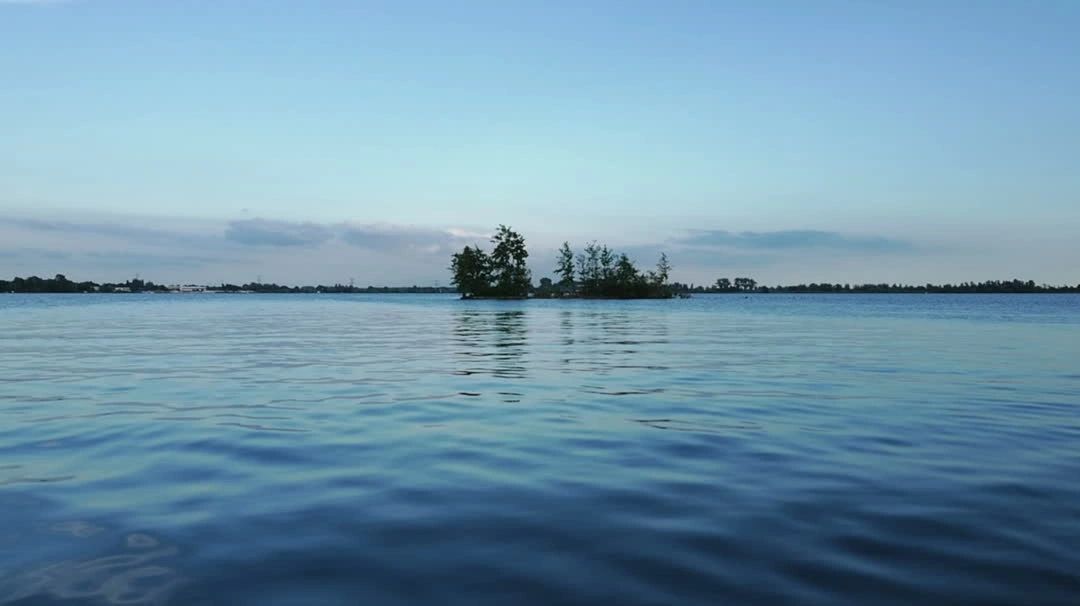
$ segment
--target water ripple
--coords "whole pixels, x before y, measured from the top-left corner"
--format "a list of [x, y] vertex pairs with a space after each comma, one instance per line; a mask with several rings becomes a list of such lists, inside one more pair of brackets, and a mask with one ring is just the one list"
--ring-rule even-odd
[[682, 301], [579, 301], [463, 302], [440, 296], [38, 297], [5, 294], [0, 305], [0, 604], [307, 604], [311, 603], [564, 604], [1073, 604], [1080, 593], [1080, 374], [1080, 297], [703, 297]]

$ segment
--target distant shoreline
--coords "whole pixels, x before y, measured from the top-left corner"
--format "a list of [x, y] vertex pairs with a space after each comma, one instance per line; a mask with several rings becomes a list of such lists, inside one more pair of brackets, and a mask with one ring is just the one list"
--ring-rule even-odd
[[[549, 299], [609, 300], [659, 299], [702, 294], [740, 295], [756, 294], [1080, 294], [1080, 283], [1075, 286], [1037, 284], [1033, 281], [1009, 280], [936, 285], [866, 284], [859, 285], [820, 283], [780, 286], [761, 286], [749, 279], [739, 279], [734, 282], [718, 280], [716, 284], [708, 286], [673, 282], [663, 296], [613, 296], [570, 294], [559, 296], [557, 291], [532, 286], [528, 296], [499, 297], [495, 296], [463, 297], [463, 300], [502, 300]], [[27, 277], [0, 281], [0, 293], [41, 294], [111, 293], [122, 294], [150, 293], [203, 294], [461, 294], [454, 286], [359, 286], [341, 284], [309, 286], [293, 286], [256, 282], [244, 284], [196, 285], [164, 285], [138, 279], [117, 283], [74, 282], [59, 274], [53, 278]]]
[[[778, 290], [743, 292], [678, 292], [672, 297], [584, 297], [576, 296], [554, 297], [531, 296], [525, 297], [454, 297], [461, 301], [523, 301], [536, 300], [597, 301], [664, 300], [692, 298], [696, 295], [705, 295], [726, 297], [730, 296], [821, 295], [1027, 295], [1034, 294], [1047, 295], [1080, 294], [1080, 289], [1071, 288], [1058, 290], [981, 292], [977, 291], [855, 291], [786, 291]], [[0, 295], [30, 294], [41, 295], [167, 295], [190, 297], [201, 295], [301, 295], [322, 294], [355, 295], [460, 295], [454, 292], [413, 291], [388, 288], [369, 291], [365, 289], [347, 292], [295, 290], [281, 291], [230, 291], [212, 290], [196, 293], [172, 291], [20, 291], [0, 290]]]

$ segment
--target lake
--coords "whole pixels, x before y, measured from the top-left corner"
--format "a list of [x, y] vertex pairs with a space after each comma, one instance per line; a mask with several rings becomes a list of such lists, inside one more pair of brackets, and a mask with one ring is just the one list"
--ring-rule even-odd
[[466, 301], [435, 295], [2, 295], [0, 299], [0, 604], [1078, 604], [1080, 598], [1080, 295], [720, 295], [661, 301]]

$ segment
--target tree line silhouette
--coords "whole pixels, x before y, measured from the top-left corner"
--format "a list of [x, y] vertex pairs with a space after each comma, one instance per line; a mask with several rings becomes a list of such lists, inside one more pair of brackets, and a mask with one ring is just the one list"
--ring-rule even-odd
[[23, 277], [15, 277], [10, 281], [0, 280], [0, 292], [37, 293], [76, 293], [99, 292], [163, 292], [169, 290], [166, 286], [135, 278], [121, 283], [108, 283], [100, 284], [90, 281], [75, 282], [70, 280], [63, 274], [57, 274], [52, 278], [42, 278], [37, 276]]
[[[9, 281], [0, 280], [0, 293], [8, 292], [17, 293], [89, 293], [98, 292], [105, 293], [128, 292], [137, 293], [170, 292], [169, 286], [139, 279], [133, 279], [123, 282], [97, 283], [90, 281], [75, 282], [67, 279], [63, 274], [58, 274], [53, 278], [43, 278], [32, 276], [26, 278], [16, 277]], [[310, 286], [290, 286], [271, 283], [252, 282], [240, 285], [228, 283], [206, 286], [207, 292], [240, 293], [285, 293], [370, 294], [393, 293], [434, 294], [450, 294], [458, 292], [456, 288], [435, 286], [404, 286], [400, 287], [372, 286], [361, 287], [341, 284]]]
[[[256, 282], [238, 285], [227, 283], [206, 287], [209, 292], [368, 294], [388, 293], [443, 294], [459, 293], [469, 296], [507, 296], [493, 293], [516, 293], [509, 296], [519, 298], [531, 295], [540, 298], [566, 297], [611, 298], [669, 297], [675, 294], [710, 293], [1051, 293], [1080, 293], [1080, 284], [1057, 286], [1016, 279], [924, 285], [815, 283], [783, 286], [761, 286], [752, 278], [722, 278], [709, 285], [684, 284], [679, 282], [667, 283], [670, 267], [664, 254], [654, 271], [640, 272], [626, 256], [594, 243], [587, 245], [583, 253], [574, 256], [567, 243], [563, 243], [555, 273], [558, 283], [545, 276], [535, 288], [527, 281], [528, 271], [523, 265], [524, 281], [519, 269], [500, 281], [504, 274], [485, 268], [464, 288], [455, 281], [453, 287], [425, 286], [388, 287], [343, 285], [293, 286]], [[33, 276], [0, 281], [0, 293], [168, 292], [170, 287], [135, 278], [122, 282], [97, 283], [90, 281], [71, 281], [61, 273], [52, 278]], [[465, 247], [470, 253], [459, 253], [454, 257], [473, 255], [469, 263], [483, 265], [491, 262], [479, 248]]]
[[464, 298], [525, 298], [531, 294], [538, 298], [668, 298], [673, 294], [667, 282], [672, 267], [663, 253], [654, 271], [641, 272], [625, 253], [619, 253], [594, 241], [585, 246], [583, 252], [575, 255], [567, 241], [560, 248], [555, 270], [559, 282], [555, 283], [549, 278], [541, 278], [538, 288], [531, 285], [531, 273], [526, 264], [529, 255], [523, 236], [504, 225], [500, 225], [491, 239], [494, 249], [490, 255], [478, 246], [465, 246], [461, 252], [452, 255], [450, 268], [453, 282]]
[[1080, 286], [1036, 284], [1033, 280], [991, 280], [980, 282], [970, 282], [938, 284], [908, 285], [883, 283], [873, 284], [842, 284], [826, 282], [794, 285], [760, 286], [752, 278], [721, 278], [711, 285], [701, 285], [674, 283], [673, 288], [680, 293], [744, 293], [748, 292], [765, 293], [973, 293], [1080, 293]]

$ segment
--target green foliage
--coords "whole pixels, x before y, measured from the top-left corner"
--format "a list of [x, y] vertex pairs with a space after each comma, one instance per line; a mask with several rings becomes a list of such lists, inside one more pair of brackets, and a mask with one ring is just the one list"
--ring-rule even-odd
[[585, 295], [598, 292], [600, 288], [601, 277], [600, 254], [600, 249], [596, 242], [594, 241], [589, 243], [584, 247], [584, 251], [578, 255], [577, 261], [578, 275], [580, 280], [579, 293]]
[[526, 260], [529, 255], [525, 245], [525, 240], [521, 235], [504, 225], [500, 225], [490, 241], [495, 245], [491, 255], [490, 267], [494, 281], [492, 295], [499, 297], [527, 297], [531, 284], [531, 273], [526, 264]]
[[630, 258], [594, 241], [587, 244], [579, 255], [575, 256], [568, 242], [564, 242], [558, 252], [555, 270], [558, 281], [557, 285], [548, 278], [543, 278], [536, 289], [531, 287], [531, 275], [526, 263], [529, 254], [523, 237], [504, 225], [500, 225], [491, 240], [495, 247], [489, 256], [477, 247], [466, 247], [459, 253], [453, 255], [451, 261], [452, 282], [464, 298], [484, 297], [519, 298], [528, 296], [530, 292], [537, 298], [576, 296], [592, 298], [659, 298], [672, 296], [672, 291], [667, 282], [670, 268], [666, 255], [662, 255], [657, 265], [657, 271], [644, 274], [637, 269]]
[[653, 277], [653, 280], [656, 285], [661, 286], [666, 285], [670, 274], [671, 266], [666, 254], [662, 252], [660, 257], [656, 266], [656, 272]]
[[93, 282], [74, 282], [70, 280], [63, 274], [57, 274], [52, 278], [41, 278], [37, 276], [21, 277], [15, 277], [10, 281], [0, 280], [0, 292], [39, 293], [65, 293], [112, 292], [120, 287], [132, 292], [157, 291], [165, 290], [164, 286], [136, 279], [119, 284], [108, 283], [100, 285]]
[[465, 297], [486, 296], [490, 293], [492, 278], [491, 273], [492, 261], [484, 251], [478, 247], [465, 246], [461, 253], [453, 254], [451, 261], [452, 282]]
[[616, 284], [615, 282], [613, 265], [614, 261], [614, 254], [606, 245], [602, 245], [599, 251], [599, 263], [600, 267], [599, 280], [601, 292], [609, 292], [613, 290]]
[[564, 293], [572, 293], [575, 285], [575, 270], [574, 255], [568, 243], [565, 241], [559, 250], [559, 255], [555, 272], [560, 278], [558, 285]]
[[734, 278], [734, 286], [737, 291], [748, 292], [753, 292], [756, 288], [756, 282], [754, 279], [742, 277]]
[[581, 297], [596, 298], [659, 298], [670, 297], [671, 293], [667, 283], [667, 278], [670, 267], [666, 255], [662, 255], [658, 268], [663, 267], [662, 271], [642, 274], [626, 254], [617, 254], [606, 246], [599, 245], [595, 242], [589, 242], [577, 259], [578, 277], [577, 292]]
[[451, 261], [452, 282], [465, 298], [482, 297], [519, 298], [527, 297], [531, 286], [531, 274], [526, 264], [528, 254], [523, 236], [501, 224], [490, 241], [495, 245], [490, 256], [477, 246], [473, 247], [466, 246], [461, 252], [453, 255]]

